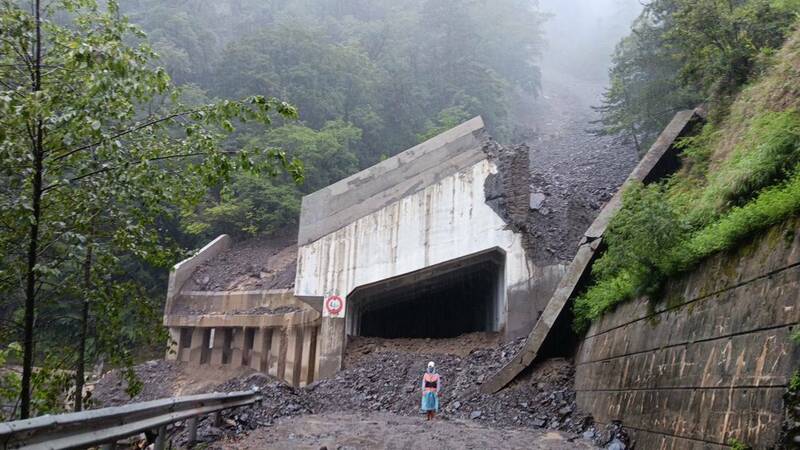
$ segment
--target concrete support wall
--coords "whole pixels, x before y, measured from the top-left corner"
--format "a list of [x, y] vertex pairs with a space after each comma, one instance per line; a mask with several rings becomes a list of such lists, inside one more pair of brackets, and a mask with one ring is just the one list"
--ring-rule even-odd
[[317, 327], [304, 327], [303, 332], [302, 354], [300, 379], [298, 385], [304, 386], [314, 381], [314, 374], [316, 363], [316, 358], [317, 354], [316, 350], [317, 344]]
[[[252, 349], [248, 345], [248, 329], [241, 327], [184, 327], [188, 332], [190, 337], [189, 346], [184, 348], [177, 347], [176, 360], [197, 367], [202, 365], [236, 367], [247, 366], [255, 370], [283, 380], [294, 386], [303, 386], [318, 379], [320, 324], [294, 324], [296, 325], [259, 328], [253, 328]], [[175, 327], [169, 329], [170, 335], [176, 338], [176, 342], [180, 342], [181, 328]], [[213, 342], [209, 342], [207, 336], [213, 330]], [[249, 360], [245, 361], [245, 354], [249, 355]]]
[[194, 272], [197, 267], [213, 258], [226, 249], [230, 247], [231, 239], [228, 235], [221, 235], [201, 249], [193, 256], [182, 261], [174, 266], [170, 273], [168, 284], [167, 298], [165, 309], [165, 317], [170, 314], [173, 301], [179, 294], [184, 285]]
[[345, 332], [346, 324], [346, 320], [342, 318], [323, 317], [320, 329], [320, 336], [318, 340], [320, 349], [318, 360], [318, 377], [323, 378], [332, 376], [341, 369], [346, 345], [346, 337]]
[[639, 449], [722, 449], [734, 438], [758, 449], [770, 448], [778, 438], [784, 416], [782, 397], [793, 372], [800, 363], [800, 347], [789, 338], [800, 321], [800, 218], [775, 227], [733, 253], [714, 256], [691, 273], [668, 284], [662, 301], [654, 305], [643, 299], [623, 304], [593, 325], [581, 345], [576, 360], [576, 386], [578, 407], [592, 415], [601, 424], [620, 419], [633, 434]]

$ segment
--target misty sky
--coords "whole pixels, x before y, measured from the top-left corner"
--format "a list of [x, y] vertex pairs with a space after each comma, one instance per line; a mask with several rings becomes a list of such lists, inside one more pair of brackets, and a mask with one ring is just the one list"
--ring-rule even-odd
[[632, 22], [642, 9], [639, 0], [540, 0], [541, 10], [553, 14], [546, 24], [545, 29], [548, 46], [544, 54], [543, 69], [566, 71], [577, 76], [605, 79], [610, 61], [610, 56], [620, 38], [628, 34]]

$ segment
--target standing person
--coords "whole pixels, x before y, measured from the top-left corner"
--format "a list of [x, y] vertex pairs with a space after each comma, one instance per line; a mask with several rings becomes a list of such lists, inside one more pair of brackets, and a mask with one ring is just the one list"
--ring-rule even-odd
[[441, 386], [441, 380], [439, 375], [436, 371], [434, 362], [432, 361], [428, 363], [426, 372], [423, 376], [422, 385], [422, 395], [421, 408], [423, 412], [426, 412], [428, 421], [432, 420], [439, 409], [439, 394]]

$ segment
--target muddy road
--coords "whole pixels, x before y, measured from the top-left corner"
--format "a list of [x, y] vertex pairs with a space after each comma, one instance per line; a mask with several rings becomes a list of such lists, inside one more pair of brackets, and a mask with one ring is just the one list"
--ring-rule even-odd
[[495, 449], [499, 450], [522, 449], [543, 450], [594, 449], [592, 443], [561, 432], [523, 428], [496, 428], [473, 421], [458, 419], [438, 419], [428, 423], [421, 417], [411, 417], [388, 413], [358, 413], [348, 412], [300, 416], [282, 419], [272, 426], [260, 428], [239, 439], [229, 439], [219, 443], [219, 448], [246, 450], [277, 449], [297, 449], [318, 450], [325, 447], [329, 450], [342, 449], [412, 449], [416, 450], [437, 449]]

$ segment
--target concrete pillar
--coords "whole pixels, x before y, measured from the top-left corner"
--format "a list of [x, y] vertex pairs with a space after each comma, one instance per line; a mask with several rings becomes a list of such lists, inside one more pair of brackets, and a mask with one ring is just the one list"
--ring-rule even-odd
[[279, 375], [279, 370], [282, 365], [280, 347], [281, 349], [281, 342], [285, 340], [283, 329], [278, 327], [269, 329], [271, 333], [271, 343], [268, 358], [269, 371], [268, 374], [277, 378], [282, 378], [282, 371]]
[[228, 364], [232, 367], [238, 367], [242, 366], [242, 359], [244, 350], [245, 338], [245, 328], [233, 328], [233, 337], [231, 347], [231, 358]]
[[265, 373], [269, 372], [269, 361], [272, 356], [272, 341], [273, 337], [271, 328], [265, 328], [263, 336], [264, 336], [264, 343], [262, 344], [264, 348], [264, 353], [261, 354], [261, 372]]
[[181, 329], [176, 327], [171, 327], [168, 329], [169, 335], [168, 348], [166, 354], [165, 359], [172, 361], [176, 360], [180, 360], [180, 350], [181, 352], [180, 343]]
[[345, 318], [339, 318], [323, 317], [321, 326], [320, 337], [320, 344], [321, 348], [319, 360], [319, 378], [325, 378], [333, 376], [341, 369], [346, 342], [345, 327]]
[[320, 377], [319, 367], [320, 367], [321, 342], [321, 335], [320, 331], [321, 327], [317, 326], [315, 329], [315, 353], [313, 357], [314, 359], [314, 370], [313, 372], [314, 380], [318, 380]]
[[299, 386], [304, 386], [314, 381], [314, 373], [316, 353], [316, 327], [310, 326], [303, 329], [303, 339], [301, 363], [301, 369]]
[[203, 351], [205, 328], [195, 327], [192, 330], [191, 340], [189, 349], [182, 355], [182, 361], [190, 363], [190, 365], [200, 365]]
[[225, 328], [218, 327], [213, 329], [213, 334], [212, 336], [213, 342], [211, 350], [211, 354], [210, 365], [215, 366], [219, 366], [223, 365], [223, 354], [225, 350]]
[[299, 386], [301, 374], [303, 335], [301, 327], [292, 327], [287, 330], [286, 365], [284, 379], [293, 386]]
[[263, 352], [264, 330], [263, 328], [259, 328], [254, 331], [253, 340], [253, 347], [250, 352], [249, 367], [257, 371], [261, 371], [261, 364]]

